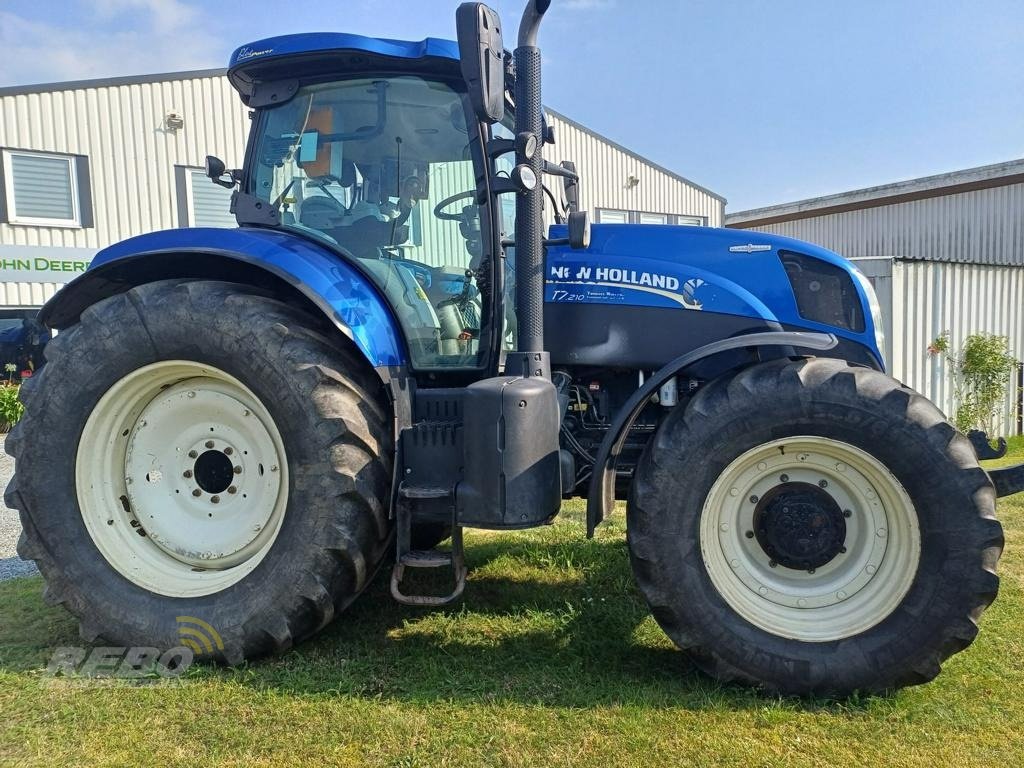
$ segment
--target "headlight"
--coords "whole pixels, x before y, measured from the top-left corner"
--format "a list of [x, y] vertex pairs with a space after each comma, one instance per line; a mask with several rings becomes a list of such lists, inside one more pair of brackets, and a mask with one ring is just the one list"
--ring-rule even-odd
[[852, 273], [863, 290], [867, 299], [875, 334], [875, 342], [882, 360], [883, 367], [887, 364], [884, 358], [885, 350], [885, 337], [881, 310], [875, 290], [866, 276], [857, 268], [853, 266]]

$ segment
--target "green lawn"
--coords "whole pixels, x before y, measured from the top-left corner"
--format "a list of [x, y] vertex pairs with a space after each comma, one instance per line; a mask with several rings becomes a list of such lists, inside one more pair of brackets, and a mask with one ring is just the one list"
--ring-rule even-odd
[[[0, 583], [0, 764], [185, 766], [333, 764], [387, 766], [621, 765], [850, 766], [1015, 766], [1024, 763], [1024, 564], [1021, 554], [1024, 494], [1001, 503], [1001, 517], [1007, 532], [1000, 597], [984, 618], [981, 636], [969, 650], [949, 661], [937, 682], [891, 695], [833, 703], [767, 698], [741, 688], [719, 686], [691, 668], [655, 625], [631, 581], [621, 511], [591, 542], [585, 541], [581, 505], [575, 505], [553, 527], [517, 534], [468, 533], [467, 554], [472, 569], [464, 605], [433, 613], [395, 605], [382, 577], [349, 613], [317, 638], [283, 657], [237, 669], [194, 667], [184, 680], [143, 684], [45, 677], [41, 672], [55, 646], [78, 644], [75, 624], [63, 610], [44, 605], [39, 577]], [[1024, 443], [1013, 452], [1024, 459]]]

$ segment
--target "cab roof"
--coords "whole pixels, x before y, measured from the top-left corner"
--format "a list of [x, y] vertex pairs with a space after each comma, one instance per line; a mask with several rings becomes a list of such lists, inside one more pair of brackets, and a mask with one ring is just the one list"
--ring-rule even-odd
[[451, 70], [460, 60], [457, 42], [436, 38], [426, 38], [420, 41], [410, 41], [376, 38], [344, 33], [301, 33], [267, 38], [244, 45], [234, 51], [229, 61], [228, 77], [233, 86], [244, 96], [250, 95], [256, 82], [321, 74], [326, 70], [335, 68], [339, 71], [353, 70], [359, 67], [374, 68], [386, 65], [418, 71], [429, 69]]

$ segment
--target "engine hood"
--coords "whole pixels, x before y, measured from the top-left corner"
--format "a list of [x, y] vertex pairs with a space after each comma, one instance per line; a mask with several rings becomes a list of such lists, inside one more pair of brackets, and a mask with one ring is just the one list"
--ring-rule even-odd
[[[550, 248], [547, 255], [545, 300], [550, 303], [608, 304], [666, 308], [742, 316], [793, 327], [832, 332], [876, 349], [874, 323], [866, 283], [851, 262], [820, 246], [772, 234], [734, 229], [679, 226], [605, 224], [593, 226], [590, 248], [575, 251], [563, 246]], [[863, 329], [849, 330], [801, 317], [794, 291], [779, 254], [791, 252], [825, 262], [849, 274], [862, 306], [866, 324]], [[565, 227], [552, 227], [551, 238], [568, 236]]]

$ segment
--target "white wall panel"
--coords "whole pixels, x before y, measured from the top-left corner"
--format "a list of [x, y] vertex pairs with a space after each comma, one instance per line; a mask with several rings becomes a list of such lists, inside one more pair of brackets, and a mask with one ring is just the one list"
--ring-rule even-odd
[[[201, 167], [207, 154], [218, 155], [231, 167], [240, 166], [249, 125], [247, 111], [222, 75], [189, 76], [188, 72], [179, 80], [88, 87], [0, 96], [0, 147], [87, 155], [89, 161], [95, 226], [88, 229], [0, 224], [0, 243], [11, 245], [46, 245], [99, 248], [133, 235], [177, 226], [174, 165]], [[166, 114], [174, 112], [182, 117], [185, 125], [176, 131], [166, 127]]]
[[[944, 357], [930, 355], [926, 347], [941, 333], [948, 331], [952, 350], [959, 350], [967, 336], [976, 333], [998, 334], [1008, 337], [1010, 351], [1020, 360], [1024, 354], [1024, 268], [907, 261], [894, 263], [892, 282], [892, 329], [890, 373], [930, 398], [952, 418], [955, 411], [954, 389], [948, 361]], [[1016, 434], [1016, 375], [1001, 413], [1003, 434]]]
[[[723, 224], [725, 201], [697, 185], [683, 179], [583, 128], [572, 121], [548, 111], [548, 119], [555, 129], [556, 145], [545, 147], [545, 158], [552, 161], [573, 160], [581, 176], [580, 193], [580, 207], [592, 211], [603, 208], [703, 217], [707, 226], [717, 227]], [[634, 186], [627, 182], [631, 176], [638, 180]]]
[[1019, 183], [894, 204], [792, 220], [751, 228], [757, 231], [770, 232], [816, 243], [850, 258], [882, 256], [940, 261], [955, 261], [984, 264], [1024, 264], [1024, 184]]
[[37, 307], [48, 301], [63, 284], [54, 283], [0, 282], [0, 308], [23, 307]]

